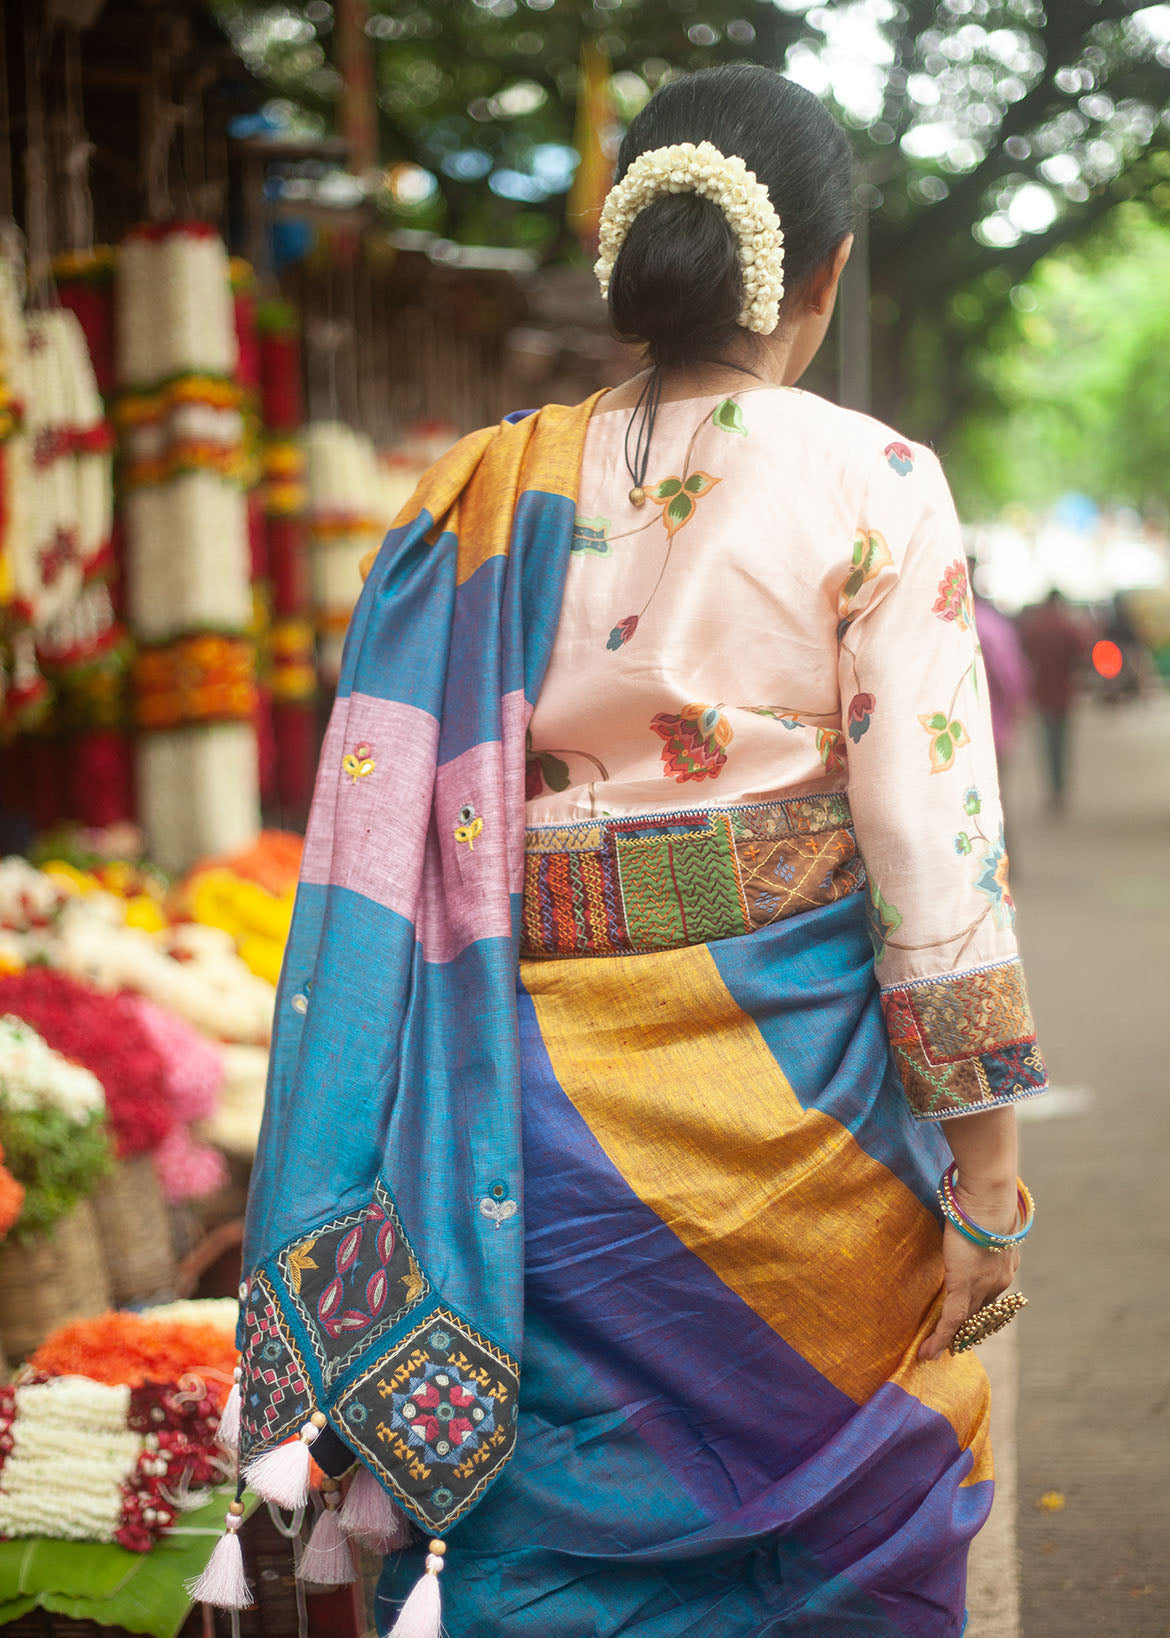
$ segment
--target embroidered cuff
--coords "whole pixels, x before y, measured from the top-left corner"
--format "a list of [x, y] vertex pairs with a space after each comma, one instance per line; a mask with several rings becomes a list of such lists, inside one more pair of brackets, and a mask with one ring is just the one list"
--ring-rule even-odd
[[1047, 1072], [1038, 1050], [1021, 964], [1014, 959], [993, 966], [892, 987], [881, 995], [892, 1050], [912, 1112], [917, 1119], [934, 1120], [1020, 1100], [1043, 1091], [1047, 1083]]

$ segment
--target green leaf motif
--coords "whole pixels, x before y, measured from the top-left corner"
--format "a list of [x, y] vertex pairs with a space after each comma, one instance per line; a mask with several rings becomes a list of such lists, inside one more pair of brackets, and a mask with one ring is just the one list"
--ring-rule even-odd
[[942, 733], [937, 736], [934, 742], [934, 756], [937, 767], [945, 767], [950, 765], [954, 757], [954, 747], [950, 733]]
[[694, 500], [687, 493], [676, 493], [674, 497], [668, 504], [666, 508], [666, 517], [678, 527], [682, 527], [690, 517], [694, 509]]
[[551, 792], [562, 792], [567, 789], [570, 783], [570, 772], [567, 764], [549, 752], [541, 752], [538, 756], [543, 780]]
[[938, 732], [947, 728], [947, 718], [945, 714], [940, 712], [936, 712], [930, 716], [928, 723], [929, 728], [934, 731]]
[[652, 492], [656, 499], [667, 499], [678, 495], [682, 489], [682, 481], [675, 476], [659, 482], [654, 488]]
[[696, 497], [700, 497], [709, 491], [713, 486], [713, 481], [708, 474], [701, 472], [695, 472], [685, 480], [684, 488], [687, 493]]
[[856, 568], [847, 578], [843, 587], [843, 597], [847, 601], [852, 599], [864, 584], [864, 574], [862, 570]]
[[747, 437], [747, 430], [741, 407], [733, 398], [727, 398], [716, 407], [712, 417], [713, 424], [719, 429]]
[[574, 522], [571, 550], [575, 553], [591, 553], [601, 556], [610, 555], [612, 550], [608, 535], [610, 520], [599, 517], [591, 518], [577, 517]]

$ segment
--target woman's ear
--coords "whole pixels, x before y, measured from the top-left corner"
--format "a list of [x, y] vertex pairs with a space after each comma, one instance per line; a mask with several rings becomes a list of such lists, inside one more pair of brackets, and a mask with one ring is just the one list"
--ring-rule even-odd
[[822, 314], [830, 310], [835, 300], [840, 278], [848, 261], [854, 242], [854, 236], [850, 232], [838, 245], [830, 257], [809, 279], [806, 290], [805, 304], [813, 313]]

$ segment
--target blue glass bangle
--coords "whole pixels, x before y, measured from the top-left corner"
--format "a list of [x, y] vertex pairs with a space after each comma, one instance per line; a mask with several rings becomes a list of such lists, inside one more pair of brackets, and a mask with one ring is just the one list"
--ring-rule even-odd
[[988, 1250], [999, 1251], [1019, 1246], [1031, 1231], [1035, 1216], [1034, 1200], [1022, 1179], [1017, 1178], [1018, 1228], [1011, 1234], [997, 1234], [985, 1229], [968, 1217], [959, 1204], [955, 1191], [957, 1176], [957, 1163], [952, 1162], [940, 1179], [937, 1194], [943, 1214], [956, 1230], [971, 1243]]

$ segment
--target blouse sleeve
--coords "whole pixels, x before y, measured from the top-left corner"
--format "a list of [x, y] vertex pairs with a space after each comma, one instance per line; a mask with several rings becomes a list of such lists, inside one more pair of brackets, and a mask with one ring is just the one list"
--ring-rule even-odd
[[890, 444], [867, 489], [853, 552], [838, 599], [839, 673], [843, 721], [848, 737], [849, 792], [858, 843], [867, 870], [875, 963], [892, 1050], [913, 1115], [925, 1121], [964, 1114], [1033, 1096], [1047, 1085], [1018, 956], [986, 679], [976, 633], [958, 520], [939, 462], [925, 447]]

